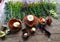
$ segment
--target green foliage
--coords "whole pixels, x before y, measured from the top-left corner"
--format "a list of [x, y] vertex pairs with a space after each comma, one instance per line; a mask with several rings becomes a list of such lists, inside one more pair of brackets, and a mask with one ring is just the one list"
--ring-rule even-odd
[[58, 19], [58, 16], [57, 16], [55, 11], [54, 10], [50, 10], [50, 14], [51, 12], [50, 16], [51, 15], [56, 19]]
[[[23, 20], [24, 16], [28, 14], [32, 14], [37, 16], [38, 17], [42, 16], [43, 17], [47, 17], [45, 16], [50, 15], [54, 17], [54, 18], [58, 18], [57, 14], [56, 13], [56, 4], [52, 3], [44, 2], [40, 3], [42, 2], [37, 2], [39, 3], [36, 2], [32, 4], [28, 4], [25, 9], [25, 11], [23, 7], [24, 7], [23, 3], [19, 2], [11, 2], [11, 1], [7, 3], [6, 2], [5, 11], [6, 16], [7, 14], [6, 21], [8, 21], [12, 18], [15, 18]], [[54, 12], [51, 12], [52, 9]]]
[[6, 21], [8, 21], [12, 18], [22, 19], [23, 14], [21, 14], [21, 10], [23, 5], [21, 2], [16, 2], [16, 3], [9, 1], [10, 2], [6, 3], [5, 10], [5, 14], [7, 14]]

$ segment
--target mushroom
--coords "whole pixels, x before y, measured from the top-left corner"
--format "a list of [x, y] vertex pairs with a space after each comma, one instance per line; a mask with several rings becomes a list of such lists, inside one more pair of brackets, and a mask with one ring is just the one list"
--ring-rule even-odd
[[42, 25], [46, 25], [46, 21], [42, 16], [41, 18], [40, 16], [39, 21]]
[[28, 32], [25, 32], [25, 34], [24, 32], [22, 36], [24, 40], [27, 40], [29, 36]]
[[17, 19], [11, 19], [8, 23], [9, 28], [13, 31], [19, 31], [17, 30], [21, 29], [21, 21]]
[[30, 33], [33, 34], [35, 33], [36, 29], [37, 28], [33, 27], [30, 29]]
[[52, 21], [52, 20], [49, 16], [46, 21], [47, 21], [47, 25], [51, 25]]

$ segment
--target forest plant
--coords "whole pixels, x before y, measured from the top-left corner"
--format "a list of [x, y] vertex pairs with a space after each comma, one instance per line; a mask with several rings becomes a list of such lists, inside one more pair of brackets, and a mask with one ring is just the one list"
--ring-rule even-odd
[[53, 18], [58, 18], [57, 14], [56, 13], [56, 8], [57, 8], [55, 3], [51, 2], [53, 3], [43, 2], [35, 2], [31, 4], [26, 4], [26, 7], [24, 7], [23, 3], [19, 2], [11, 2], [11, 1], [7, 3], [6, 2], [5, 11], [6, 16], [7, 14], [6, 21], [8, 21], [12, 18], [15, 18], [23, 20], [24, 16], [29, 15], [27, 14], [32, 14], [37, 16], [38, 17], [42, 17], [40, 16], [45, 17], [49, 15], [55, 17]]
[[17, 3], [10, 1], [7, 3], [6, 2], [5, 10], [5, 14], [7, 14], [7, 21], [8, 21], [12, 18], [22, 19], [22, 17], [20, 17], [24, 15], [22, 14], [21, 13], [22, 5], [24, 5], [20, 2], [15, 2]]

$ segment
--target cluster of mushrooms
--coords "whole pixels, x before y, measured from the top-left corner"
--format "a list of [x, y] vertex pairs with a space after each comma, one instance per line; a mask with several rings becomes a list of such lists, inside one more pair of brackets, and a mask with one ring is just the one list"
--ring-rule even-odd
[[[34, 35], [37, 29], [38, 29], [48, 37], [50, 37], [51, 33], [48, 31], [47, 31], [45, 27], [46, 27], [46, 25], [50, 26], [52, 22], [52, 19], [49, 17], [46, 19], [42, 17], [38, 18], [37, 16], [32, 15], [28, 15], [26, 16], [25, 16], [23, 20], [24, 20], [22, 23], [22, 21], [15, 18], [10, 20], [8, 23], [8, 26], [10, 30], [10, 32], [16, 33], [17, 32], [20, 30], [22, 30], [22, 38], [25, 39], [29, 39], [27, 38], [31, 35]], [[4, 33], [4, 35], [2, 37], [6, 35]], [[7, 33], [9, 31], [8, 29]], [[2, 33], [3, 33], [3, 32], [2, 31]]]

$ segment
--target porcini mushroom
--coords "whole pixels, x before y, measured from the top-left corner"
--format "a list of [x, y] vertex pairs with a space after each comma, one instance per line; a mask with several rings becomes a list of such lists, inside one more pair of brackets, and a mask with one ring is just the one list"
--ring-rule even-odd
[[8, 23], [9, 28], [13, 31], [19, 31], [17, 30], [21, 29], [21, 21], [17, 19], [13, 18], [15, 19], [11, 19]]
[[46, 21], [42, 16], [41, 18], [40, 16], [39, 21], [42, 25], [46, 25]]
[[35, 33], [36, 29], [37, 28], [33, 27], [30, 29], [30, 33], [33, 34]]
[[52, 21], [52, 20], [49, 16], [46, 21], [47, 21], [47, 25], [51, 25]]

